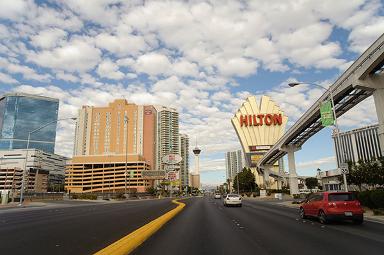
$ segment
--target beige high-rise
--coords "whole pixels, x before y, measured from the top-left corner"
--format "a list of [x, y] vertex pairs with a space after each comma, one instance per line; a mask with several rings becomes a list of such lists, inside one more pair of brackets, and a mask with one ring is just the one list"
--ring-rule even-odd
[[146, 188], [150, 185], [150, 181], [141, 178], [142, 171], [156, 168], [156, 137], [157, 125], [156, 118], [157, 114], [156, 109], [152, 106], [143, 106], [130, 103], [123, 99], [117, 99], [105, 107], [101, 107], [83, 106], [80, 110], [78, 116], [75, 135], [74, 157], [67, 167], [66, 176], [67, 188], [73, 192], [113, 192], [132, 191], [144, 192]]

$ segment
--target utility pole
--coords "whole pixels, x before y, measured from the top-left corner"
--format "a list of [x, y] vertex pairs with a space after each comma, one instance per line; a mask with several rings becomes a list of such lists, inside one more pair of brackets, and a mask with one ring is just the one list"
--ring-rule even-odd
[[126, 140], [125, 157], [125, 194], [125, 198], [127, 198], [127, 176], [128, 174], [127, 169], [128, 153], [128, 122], [129, 120], [127, 116], [125, 114], [124, 119], [124, 121], [126, 129], [125, 136], [126, 134]]

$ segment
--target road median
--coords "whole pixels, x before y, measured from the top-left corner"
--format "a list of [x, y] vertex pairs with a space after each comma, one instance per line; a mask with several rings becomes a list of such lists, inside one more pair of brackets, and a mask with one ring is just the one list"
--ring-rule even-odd
[[101, 250], [95, 253], [94, 255], [123, 255], [128, 254], [139, 246], [152, 235], [156, 232], [166, 223], [174, 217], [181, 211], [182, 211], [185, 206], [185, 204], [176, 200], [171, 201], [179, 206], [171, 210], [163, 215], [143, 226], [124, 237]]

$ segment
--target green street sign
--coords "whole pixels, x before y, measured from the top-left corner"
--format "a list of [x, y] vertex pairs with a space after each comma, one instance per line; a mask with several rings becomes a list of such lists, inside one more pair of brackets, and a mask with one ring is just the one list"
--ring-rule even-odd
[[329, 126], [334, 125], [334, 118], [333, 114], [331, 101], [328, 100], [323, 102], [320, 105], [320, 112], [322, 125], [325, 127]]
[[133, 178], [134, 176], [134, 171], [132, 169], [130, 172], [130, 178]]

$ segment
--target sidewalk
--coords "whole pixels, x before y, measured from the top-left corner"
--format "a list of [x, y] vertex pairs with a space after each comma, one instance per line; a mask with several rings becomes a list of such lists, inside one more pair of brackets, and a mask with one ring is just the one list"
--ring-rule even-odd
[[9, 203], [5, 205], [0, 205], [0, 210], [5, 209], [19, 208], [30, 207], [41, 207], [46, 206], [46, 203], [42, 202], [23, 202], [25, 203], [21, 206], [20, 207], [18, 202], [12, 202], [14, 203]]
[[[373, 211], [368, 208], [364, 207], [364, 219], [370, 221], [382, 224], [384, 224], [384, 215], [375, 215], [374, 216]], [[275, 203], [281, 206], [292, 208], [299, 208], [300, 206], [300, 204], [292, 204], [292, 201], [283, 201], [285, 202], [281, 202]]]

